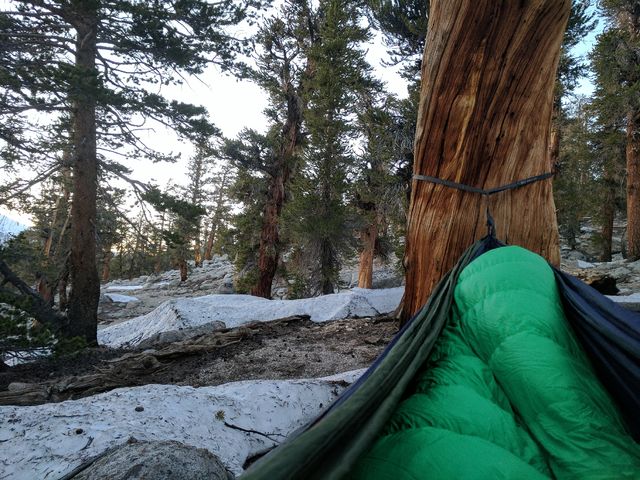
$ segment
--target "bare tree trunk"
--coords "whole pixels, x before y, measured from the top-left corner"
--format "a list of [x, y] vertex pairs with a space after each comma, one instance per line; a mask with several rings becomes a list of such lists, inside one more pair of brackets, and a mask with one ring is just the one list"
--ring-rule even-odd
[[271, 292], [273, 279], [275, 275], [278, 263], [280, 250], [279, 239], [279, 224], [280, 214], [284, 201], [284, 181], [281, 170], [275, 177], [271, 177], [270, 182], [267, 201], [264, 208], [259, 250], [258, 267], [258, 278], [256, 283], [251, 290], [251, 295], [267, 298], [271, 298]]
[[361, 288], [371, 289], [373, 285], [373, 262], [375, 254], [375, 245], [377, 240], [378, 230], [378, 225], [375, 219], [371, 224], [361, 231], [361, 241], [363, 248], [360, 254], [359, 259], [358, 287]]
[[[571, 0], [530, 0], [525, 2], [482, 0], [432, 0], [422, 73], [422, 85], [415, 146], [414, 173], [436, 177], [486, 189], [512, 183], [517, 180], [550, 171], [549, 141], [555, 76], [561, 42], [571, 6]], [[485, 213], [487, 203], [481, 196], [414, 179], [408, 219], [406, 259], [406, 288], [402, 317], [406, 321], [424, 304], [435, 285], [455, 263], [465, 249], [487, 233]], [[521, 245], [540, 254], [555, 264], [559, 264], [559, 243], [551, 181], [546, 180], [490, 197], [489, 204], [496, 222], [498, 238], [511, 244]]]
[[180, 278], [181, 282], [183, 282], [187, 280], [188, 276], [188, 266], [186, 261], [183, 257], [179, 259], [178, 263], [180, 274]]
[[78, 15], [74, 20], [76, 31], [76, 67], [81, 78], [78, 92], [73, 92], [73, 132], [74, 150], [73, 173], [74, 181], [72, 211], [72, 224], [70, 269], [72, 289], [70, 294], [68, 314], [74, 334], [83, 337], [90, 343], [97, 343], [97, 311], [100, 286], [96, 263], [96, 208], [97, 174], [96, 139], [96, 105], [92, 86], [96, 75], [95, 63], [97, 52], [97, 30], [98, 26], [96, 6], [92, 1], [82, 7], [78, 7]]
[[636, 260], [640, 259], [640, 111], [633, 111], [628, 114], [627, 121], [626, 144], [627, 186], [627, 238], [628, 242], [627, 255], [630, 260]]

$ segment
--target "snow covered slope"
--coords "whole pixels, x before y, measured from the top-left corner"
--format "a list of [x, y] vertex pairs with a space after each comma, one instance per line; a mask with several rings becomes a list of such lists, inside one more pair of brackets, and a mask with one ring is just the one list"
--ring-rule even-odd
[[170, 385], [149, 385], [141, 387], [120, 389], [83, 399], [28, 407], [0, 407], [0, 465], [0, 478], [8, 480], [54, 480], [70, 472], [84, 462], [112, 447], [124, 443], [131, 437], [141, 440], [173, 440], [213, 452], [234, 474], [239, 474], [246, 459], [278, 444], [289, 434], [315, 417], [324, 409], [351, 383], [365, 371], [359, 370], [321, 379], [266, 381], [246, 381], [211, 387], [194, 388]]
[[397, 307], [402, 297], [404, 288], [398, 287], [389, 289], [369, 290], [358, 288], [342, 293], [298, 300], [269, 300], [248, 295], [213, 295], [167, 301], [148, 314], [117, 324], [106, 327], [98, 331], [98, 342], [102, 345], [113, 347], [134, 346], [151, 337], [160, 333], [187, 329], [215, 322], [222, 322], [228, 329], [253, 321], [268, 321], [295, 315], [309, 315], [312, 321], [321, 322], [352, 317], [367, 317], [391, 312]]

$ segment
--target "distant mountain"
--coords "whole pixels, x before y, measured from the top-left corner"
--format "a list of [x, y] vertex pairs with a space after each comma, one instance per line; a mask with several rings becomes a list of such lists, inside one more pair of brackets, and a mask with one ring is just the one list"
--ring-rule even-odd
[[0, 243], [4, 243], [9, 237], [16, 235], [28, 227], [2, 214], [0, 214]]

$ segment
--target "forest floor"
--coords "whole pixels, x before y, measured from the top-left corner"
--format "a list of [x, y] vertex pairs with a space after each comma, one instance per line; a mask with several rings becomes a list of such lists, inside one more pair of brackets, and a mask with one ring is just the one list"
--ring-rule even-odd
[[[376, 359], [398, 330], [395, 319], [388, 316], [346, 319], [323, 323], [315, 323], [303, 317], [291, 320], [266, 322], [254, 325], [249, 329], [242, 327], [228, 330], [230, 335], [243, 328], [241, 339], [220, 347], [199, 352], [189, 351], [163, 359], [161, 368], [152, 368], [147, 374], [136, 371], [136, 375], [124, 375], [126, 384], [120, 385], [107, 382], [101, 391], [107, 391], [118, 386], [127, 386], [151, 384], [171, 384], [197, 387], [218, 385], [238, 380], [315, 378], [367, 367]], [[42, 385], [59, 385], [71, 382], [82, 383], [82, 379], [104, 372], [115, 360], [124, 356], [142, 354], [145, 350], [96, 347], [86, 349], [74, 355], [43, 359], [14, 367], [5, 372], [0, 372], [0, 391], [6, 390], [11, 383], [16, 382]], [[84, 392], [80, 390], [56, 399], [78, 398], [95, 393], [95, 389]], [[188, 347], [189, 340], [183, 342]]]

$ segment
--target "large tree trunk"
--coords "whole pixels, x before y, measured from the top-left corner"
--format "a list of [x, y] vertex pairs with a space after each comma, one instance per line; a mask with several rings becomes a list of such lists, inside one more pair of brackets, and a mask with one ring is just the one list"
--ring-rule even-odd
[[630, 260], [636, 260], [640, 259], [640, 111], [633, 111], [628, 114], [627, 120], [626, 143], [627, 185], [627, 238], [628, 242], [627, 255]]
[[252, 295], [271, 299], [271, 291], [278, 264], [281, 246], [279, 232], [279, 225], [281, 214], [286, 198], [286, 189], [288, 188], [291, 171], [294, 166], [296, 151], [300, 142], [300, 129], [302, 121], [302, 108], [299, 96], [292, 84], [288, 82], [285, 92], [287, 99], [287, 120], [282, 130], [282, 145], [278, 153], [278, 158], [270, 181], [267, 200], [264, 208], [258, 259], [258, 279], [251, 291]]
[[[432, 0], [422, 73], [422, 86], [415, 145], [414, 173], [436, 177], [486, 189], [503, 185], [551, 170], [549, 142], [555, 75], [563, 33], [571, 6], [571, 0], [496, 1], [492, 0]], [[542, 255], [555, 264], [559, 264], [559, 241], [550, 179], [495, 195], [487, 201], [482, 196], [414, 179], [409, 214], [405, 261], [406, 271], [406, 289], [402, 317], [406, 321], [424, 304], [436, 283], [455, 263], [466, 248], [487, 233], [485, 211], [488, 203], [496, 222], [498, 238], [511, 244], [521, 245]]]
[[86, 12], [80, 6], [76, 22], [77, 37], [76, 44], [76, 66], [80, 79], [78, 89], [73, 95], [73, 131], [74, 151], [73, 168], [74, 184], [73, 191], [70, 269], [72, 289], [70, 294], [68, 314], [71, 322], [73, 334], [84, 337], [89, 343], [97, 343], [97, 311], [100, 287], [96, 261], [96, 200], [97, 178], [96, 135], [96, 108], [94, 86], [96, 75], [95, 69], [97, 34], [97, 13], [91, 1], [85, 6]]
[[285, 192], [283, 173], [282, 169], [279, 169], [278, 173], [270, 179], [267, 201], [263, 213], [263, 218], [260, 241], [258, 263], [258, 278], [256, 283], [251, 290], [251, 295], [267, 298], [271, 298], [271, 290], [278, 263], [280, 251], [279, 225], [280, 215], [284, 201], [284, 190]]

